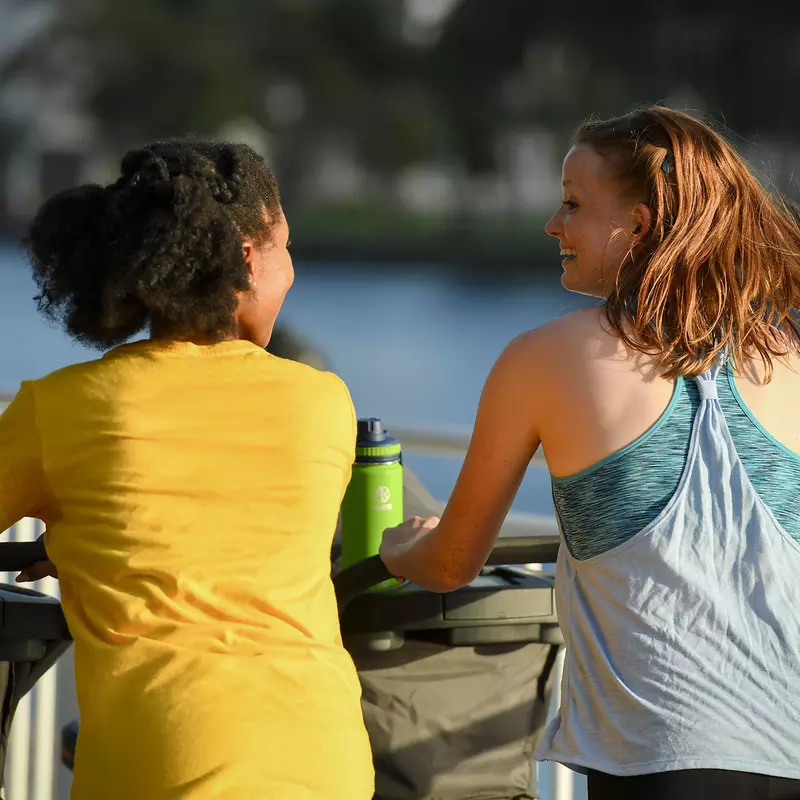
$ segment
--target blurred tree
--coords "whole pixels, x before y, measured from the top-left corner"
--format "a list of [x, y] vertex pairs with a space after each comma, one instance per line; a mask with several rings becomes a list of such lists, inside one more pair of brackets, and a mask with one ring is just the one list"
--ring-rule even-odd
[[86, 0], [66, 23], [69, 31], [83, 42], [83, 56], [91, 80], [88, 97], [88, 109], [97, 116], [104, 134], [115, 143], [126, 145], [162, 135], [173, 135], [187, 131], [211, 132], [238, 115], [250, 115], [257, 110], [258, 78], [252, 67], [252, 35], [240, 2], [221, 3], [214, 0], [138, 0], [134, 3], [109, 3], [102, 0]]
[[418, 54], [401, 39], [399, 21], [389, 12], [394, 4], [372, 0], [339, 0], [335, 3], [319, 1], [275, 0], [254, 13], [261, 18], [261, 36], [255, 44], [254, 59], [267, 81], [288, 81], [302, 92], [305, 114], [285, 123], [267, 113], [267, 123], [280, 139], [281, 183], [289, 192], [307, 167], [310, 154], [321, 141], [332, 138], [349, 144], [364, 167], [386, 178], [409, 164], [429, 157], [439, 142], [440, 128], [423, 85], [418, 81]]
[[102, 139], [115, 151], [145, 140], [193, 131], [210, 135], [236, 118], [248, 117], [274, 133], [281, 180], [287, 195], [293, 192], [314, 148], [329, 137], [345, 140], [365, 167], [386, 178], [411, 163], [428, 157], [442, 142], [441, 124], [418, 77], [419, 53], [402, 40], [398, 0], [271, 0], [139, 0], [129, 3], [109, 3], [104, 0], [55, 0], [61, 17], [48, 31], [46, 40], [36, 41], [20, 62], [43, 75], [46, 69], [41, 50], [70, 40], [76, 47], [87, 111], [96, 119]]
[[526, 51], [540, 15], [536, 5], [528, 0], [495, 0], [490, 4], [467, 0], [461, 0], [445, 23], [441, 36], [428, 58], [432, 86], [438, 95], [438, 101], [450, 119], [449, 129], [453, 145], [471, 172], [491, 171], [495, 166], [493, 136], [509, 122], [502, 87], [508, 76], [521, 69]]
[[735, 8], [726, 0], [677, 0], [669, 5], [653, 0], [622, 7], [580, 0], [558, 13], [545, 13], [532, 0], [459, 0], [445, 20], [438, 40], [425, 46], [403, 39], [403, 0], [143, 0], [110, 3], [106, 0], [52, 0], [59, 21], [0, 69], [0, 86], [21, 64], [49, 81], [64, 64], [47, 54], [67, 51], [70, 70], [102, 138], [114, 152], [142, 140], [192, 131], [211, 135], [235, 118], [249, 117], [272, 134], [275, 162], [287, 197], [295, 193], [321, 145], [339, 143], [383, 184], [408, 165], [437, 156], [462, 162], [472, 174], [493, 171], [498, 140], [512, 128], [544, 127], [564, 137], [588, 112], [615, 113], [643, 101], [685, 97], [714, 112], [723, 111], [726, 123], [742, 137], [796, 138], [799, 112], [789, 90], [800, 79], [800, 32], [796, 2], [776, 0], [766, 9], [754, 5]]
[[[463, 0], [451, 14], [430, 57], [435, 88], [450, 117], [454, 145], [474, 172], [494, 169], [493, 140], [498, 131], [521, 119], [566, 132], [588, 113], [615, 114], [641, 102], [661, 101], [677, 96], [695, 97], [707, 110], [724, 110], [725, 123], [744, 138], [757, 134], [796, 139], [800, 111], [788, 94], [800, 78], [800, 13], [795, 2], [780, 0], [768, 6], [733, 6], [726, 0], [678, 0], [669, 4], [652, 1], [617, 8], [589, 1], [571, 3], [568, 13], [546, 14], [528, 0]], [[516, 88], [516, 102], [508, 102], [509, 89]]]

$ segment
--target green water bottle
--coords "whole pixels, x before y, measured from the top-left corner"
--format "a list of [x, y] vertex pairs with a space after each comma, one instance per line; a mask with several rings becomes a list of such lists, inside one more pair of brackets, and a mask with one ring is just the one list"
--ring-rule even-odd
[[342, 567], [346, 567], [378, 553], [384, 529], [400, 524], [403, 520], [403, 473], [400, 441], [387, 435], [381, 420], [376, 418], [357, 420], [356, 455], [351, 478], [342, 503], [342, 522], [341, 531], [342, 553]]

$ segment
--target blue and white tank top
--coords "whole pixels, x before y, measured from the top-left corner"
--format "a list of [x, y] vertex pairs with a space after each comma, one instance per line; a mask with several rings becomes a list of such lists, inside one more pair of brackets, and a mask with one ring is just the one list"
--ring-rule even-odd
[[[800, 779], [800, 547], [756, 490], [738, 452], [717, 395], [718, 366], [693, 380], [697, 397], [683, 469], [658, 513], [639, 529], [593, 554], [572, 552], [571, 546], [561, 547], [557, 568], [557, 599], [559, 618], [567, 646], [560, 711], [545, 731], [535, 758], [558, 761], [578, 770], [592, 769], [623, 776], [681, 769], [708, 768], [737, 770]], [[797, 490], [795, 503], [800, 516], [800, 494]]]

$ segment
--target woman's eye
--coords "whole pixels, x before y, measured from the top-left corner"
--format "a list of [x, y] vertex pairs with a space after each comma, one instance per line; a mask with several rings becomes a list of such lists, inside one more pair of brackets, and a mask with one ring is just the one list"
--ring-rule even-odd
[[563, 205], [567, 207], [568, 209], [572, 211], [574, 210], [578, 207], [577, 203], [570, 199], [563, 201]]

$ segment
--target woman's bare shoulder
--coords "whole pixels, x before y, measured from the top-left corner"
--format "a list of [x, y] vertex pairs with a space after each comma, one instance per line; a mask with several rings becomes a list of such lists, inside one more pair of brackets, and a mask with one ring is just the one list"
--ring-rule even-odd
[[574, 394], [578, 387], [607, 385], [609, 381], [621, 389], [629, 383], [637, 385], [655, 378], [656, 360], [654, 356], [631, 349], [609, 322], [602, 304], [581, 309], [548, 322], [519, 336], [508, 348], [518, 366], [523, 367], [531, 389], [538, 395], [559, 396], [564, 390]]
[[589, 306], [557, 318], [524, 333], [515, 340], [516, 346], [539, 358], [562, 360], [566, 358], [601, 357], [605, 354], [616, 357], [624, 348], [620, 338], [608, 323], [603, 306]]

